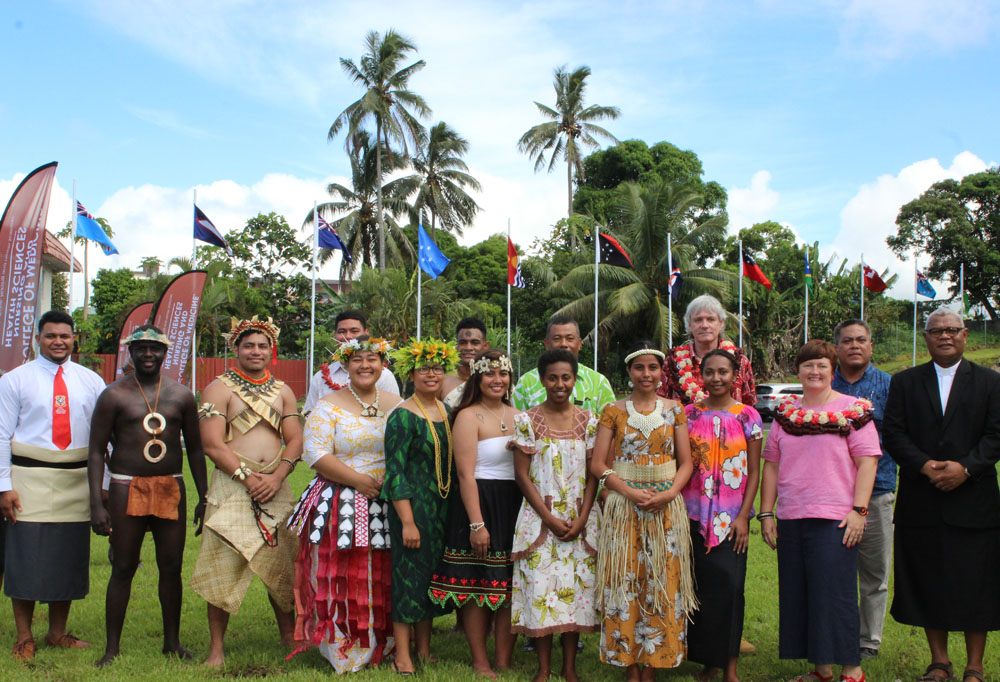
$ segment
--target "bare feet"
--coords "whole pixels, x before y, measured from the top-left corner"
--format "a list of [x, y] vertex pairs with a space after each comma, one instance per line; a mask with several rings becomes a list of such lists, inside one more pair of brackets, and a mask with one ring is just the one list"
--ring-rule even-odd
[[473, 670], [478, 676], [493, 680], [497, 679], [497, 675], [489, 666], [483, 667], [479, 667], [473, 666]]
[[205, 666], [216, 668], [220, 668], [225, 665], [224, 652], [211, 652], [204, 662]]
[[565, 678], [566, 682], [580, 682], [579, 678], [577, 675], [575, 668], [569, 669], [564, 667], [561, 671], [562, 678]]
[[550, 670], [539, 670], [531, 682], [546, 682], [550, 679], [551, 674]]
[[182, 660], [192, 660], [196, 657], [188, 650], [180, 644], [169, 646], [170, 647], [165, 646], [162, 651], [163, 654], [169, 656], [174, 656]]
[[106, 651], [104, 656], [95, 663], [95, 667], [99, 669], [104, 667], [110, 663], [118, 656], [119, 652], [117, 651]]
[[706, 666], [692, 677], [699, 682], [707, 682], [715, 676], [719, 672], [719, 668]]

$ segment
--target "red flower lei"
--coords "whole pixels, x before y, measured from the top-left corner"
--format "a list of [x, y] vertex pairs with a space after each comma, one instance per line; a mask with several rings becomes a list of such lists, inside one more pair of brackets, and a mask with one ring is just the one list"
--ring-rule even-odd
[[810, 435], [824, 433], [835, 433], [846, 437], [852, 429], [858, 430], [873, 419], [874, 415], [872, 402], [863, 398], [858, 398], [848, 407], [842, 410], [832, 411], [815, 410], [796, 407], [797, 397], [789, 397], [781, 402], [776, 411], [775, 418], [786, 432], [792, 435]]
[[[675, 348], [672, 354], [678, 373], [678, 384], [686, 396], [693, 402], [697, 402], [706, 398], [708, 394], [704, 391], [703, 382], [700, 377], [695, 378], [694, 371], [693, 349], [691, 345], [683, 345]], [[733, 343], [721, 338], [718, 348], [735, 354], [737, 348]]]
[[332, 381], [328, 363], [324, 363], [320, 365], [321, 376], [328, 387], [335, 391], [342, 389], [345, 386]]
[[254, 379], [250, 377], [237, 368], [230, 368], [230, 371], [234, 372], [238, 376], [244, 381], [245, 381], [256, 386], [260, 386], [266, 384], [271, 378], [270, 370], [265, 370], [264, 376], [259, 379]]

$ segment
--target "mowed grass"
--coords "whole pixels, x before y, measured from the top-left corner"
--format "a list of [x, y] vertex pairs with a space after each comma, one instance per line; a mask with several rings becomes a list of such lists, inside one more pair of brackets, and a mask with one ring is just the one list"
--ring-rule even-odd
[[[106, 539], [92, 535], [91, 592], [86, 599], [74, 603], [70, 617], [70, 630], [93, 644], [86, 650], [53, 649], [41, 642], [47, 628], [47, 606], [38, 606], [33, 630], [40, 647], [33, 663], [25, 665], [12, 660], [8, 652], [16, 637], [8, 598], [0, 596], [0, 681], [83, 680], [207, 680], [276, 677], [290, 681], [323, 679], [335, 673], [315, 650], [285, 662], [286, 651], [279, 646], [274, 618], [262, 585], [255, 580], [238, 615], [230, 619], [227, 666], [219, 672], [200, 665], [207, 652], [208, 634], [205, 603], [187, 587], [201, 541], [190, 532], [186, 549], [184, 575], [185, 592], [180, 641], [200, 658], [196, 661], [183, 662], [163, 657], [156, 568], [151, 535], [147, 534], [143, 550], [143, 567], [136, 574], [123, 639], [121, 657], [109, 667], [99, 671], [92, 665], [104, 652], [104, 595], [110, 571]], [[775, 553], [761, 541], [757, 522], [753, 522], [746, 596], [745, 636], [758, 647], [758, 654], [742, 658], [740, 670], [743, 681], [766, 682], [785, 680], [810, 669], [806, 662], [777, 660], [778, 618], [778, 585]], [[889, 617], [880, 658], [865, 665], [868, 681], [917, 680], [929, 660], [922, 631], [896, 623]], [[463, 635], [448, 636], [454, 624], [454, 615], [436, 620], [432, 648], [440, 662], [419, 672], [419, 679], [447, 682], [477, 679], [468, 666], [469, 656]], [[583, 680], [623, 680], [623, 671], [598, 662], [598, 635], [584, 635], [585, 648], [578, 658], [578, 672]], [[536, 671], [536, 655], [523, 651], [518, 641], [513, 671], [502, 675], [503, 680], [529, 681]], [[986, 659], [987, 680], [1000, 680], [1000, 636], [994, 635], [989, 643]], [[380, 668], [357, 673], [357, 679], [385, 682], [399, 679], [386, 663]], [[688, 680], [700, 667], [687, 662], [677, 669], [659, 672], [659, 680]], [[951, 650], [957, 673], [963, 669], [964, 649], [960, 635], [952, 635]], [[312, 473], [301, 466], [291, 479], [293, 490], [301, 492]], [[975, 557], [939, 558], [929, 549], [927, 561], [971, 560]], [[554, 668], [558, 671], [561, 649], [554, 650]], [[188, 477], [188, 492], [194, 490]]]

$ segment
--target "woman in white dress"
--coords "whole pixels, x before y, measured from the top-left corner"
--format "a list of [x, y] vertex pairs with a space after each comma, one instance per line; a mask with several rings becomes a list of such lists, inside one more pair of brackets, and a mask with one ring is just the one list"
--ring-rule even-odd
[[333, 357], [349, 370], [350, 384], [320, 399], [305, 424], [303, 458], [318, 474], [307, 487], [289, 521], [289, 527], [300, 535], [300, 549], [295, 565], [296, 639], [305, 642], [295, 653], [315, 645], [338, 673], [353, 672], [378, 663], [394, 648], [390, 612], [390, 560], [387, 510], [389, 503], [379, 497], [386, 472], [383, 444], [387, 415], [401, 398], [380, 392], [376, 385], [391, 346], [385, 340], [360, 336], [341, 345]]

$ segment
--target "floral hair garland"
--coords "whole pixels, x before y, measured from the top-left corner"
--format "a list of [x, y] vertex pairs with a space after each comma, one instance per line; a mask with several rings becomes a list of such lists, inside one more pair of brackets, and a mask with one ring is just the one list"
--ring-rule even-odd
[[248, 331], [254, 331], [263, 334], [270, 341], [272, 348], [276, 350], [280, 333], [280, 329], [269, 316], [266, 320], [260, 320], [256, 314], [252, 318], [244, 320], [238, 320], [235, 318], [231, 318], [231, 328], [229, 334], [223, 334], [227, 344], [234, 353], [236, 352], [236, 343], [240, 335]]
[[459, 356], [455, 344], [432, 338], [425, 341], [416, 340], [407, 346], [401, 347], [392, 353], [392, 358], [398, 372], [404, 376], [418, 368], [428, 366], [441, 366], [446, 373], [453, 372], [459, 362]]
[[791, 435], [811, 435], [825, 433], [836, 433], [845, 437], [850, 434], [852, 428], [858, 430], [873, 419], [874, 415], [872, 402], [863, 398], [856, 399], [852, 405], [840, 411], [827, 411], [808, 409], [796, 406], [797, 399], [793, 396], [782, 401], [778, 406], [775, 417], [785, 432]]
[[366, 351], [373, 352], [381, 356], [384, 361], [392, 349], [391, 345], [385, 338], [369, 338], [365, 340], [360, 340], [356, 337], [339, 345], [332, 355], [333, 359], [344, 365], [348, 364], [350, 357], [356, 353]]
[[513, 369], [510, 359], [507, 355], [502, 355], [496, 359], [491, 359], [487, 357], [483, 357], [470, 363], [470, 369], [472, 374], [484, 374], [491, 369], [501, 369], [512, 373]]
[[[676, 348], [672, 354], [679, 375], [678, 380], [681, 389], [692, 402], [699, 402], [707, 397], [702, 381], [694, 376], [694, 360], [691, 345], [684, 345]], [[729, 340], [721, 339], [718, 348], [735, 354], [738, 348]]]

